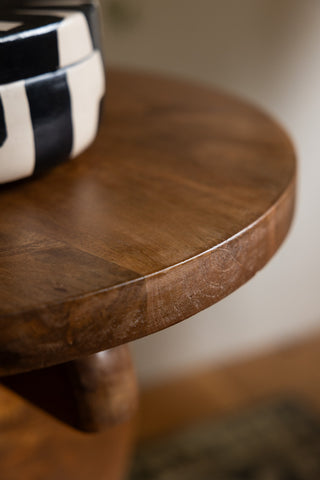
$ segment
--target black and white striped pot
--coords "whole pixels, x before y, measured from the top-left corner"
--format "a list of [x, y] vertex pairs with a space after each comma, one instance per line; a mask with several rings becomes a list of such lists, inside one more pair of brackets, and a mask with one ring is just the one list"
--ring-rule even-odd
[[0, 12], [0, 184], [28, 177], [44, 170], [68, 158], [76, 156], [89, 146], [96, 136], [100, 115], [100, 107], [105, 91], [104, 68], [99, 46], [99, 40], [96, 5], [92, 3], [74, 2], [57, 6], [57, 1], [41, 3], [41, 9], [34, 3], [23, 9], [12, 9]]

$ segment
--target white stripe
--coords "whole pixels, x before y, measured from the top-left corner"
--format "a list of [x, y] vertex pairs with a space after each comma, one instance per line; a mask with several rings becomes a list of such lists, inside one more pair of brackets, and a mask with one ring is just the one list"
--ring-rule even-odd
[[97, 134], [101, 100], [105, 91], [104, 70], [103, 64], [100, 52], [96, 51], [89, 59], [74, 67], [67, 70], [67, 76], [71, 99], [72, 118], [74, 138], [72, 153], [72, 157], [76, 156], [89, 146]]
[[23, 80], [12, 84], [5, 85], [1, 89], [1, 96], [4, 110], [7, 133], [7, 138], [0, 150], [0, 183], [3, 183], [27, 177], [33, 173], [35, 165], [35, 149], [32, 123], [28, 101]]
[[0, 21], [0, 31], [5, 32], [12, 30], [22, 25], [24, 23], [20, 22], [2, 21]]
[[60, 63], [60, 67], [64, 67], [81, 60], [90, 55], [93, 50], [93, 46], [90, 32], [87, 20], [84, 14], [80, 12], [71, 12], [73, 13], [63, 12], [65, 19], [58, 28], [58, 39]]

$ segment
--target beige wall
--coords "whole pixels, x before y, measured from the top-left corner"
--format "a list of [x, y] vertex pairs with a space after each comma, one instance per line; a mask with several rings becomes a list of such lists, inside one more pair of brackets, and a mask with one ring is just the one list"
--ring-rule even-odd
[[300, 159], [300, 185], [296, 222], [285, 245], [267, 267], [245, 286], [225, 300], [187, 321], [166, 331], [136, 342], [133, 347], [140, 375], [145, 382], [157, 380], [203, 363], [225, 361], [233, 357], [288, 341], [320, 327], [320, 185], [320, 1], [313, 0], [125, 0], [128, 6], [137, 8], [135, 19], [125, 27], [107, 22], [105, 38], [107, 63], [159, 71], [217, 85], [248, 98], [261, 105], [279, 119], [292, 134]]

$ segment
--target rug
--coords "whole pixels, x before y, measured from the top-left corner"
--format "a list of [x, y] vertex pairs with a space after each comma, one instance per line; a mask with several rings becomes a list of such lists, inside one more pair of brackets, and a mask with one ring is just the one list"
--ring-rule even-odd
[[320, 417], [306, 405], [294, 399], [275, 400], [222, 420], [208, 421], [156, 442], [139, 448], [136, 453], [128, 480], [320, 480]]

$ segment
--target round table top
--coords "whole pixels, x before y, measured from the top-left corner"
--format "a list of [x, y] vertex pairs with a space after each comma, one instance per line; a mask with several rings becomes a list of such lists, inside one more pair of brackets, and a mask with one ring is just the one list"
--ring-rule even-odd
[[282, 129], [264, 113], [241, 101], [207, 88], [159, 76], [136, 73], [114, 72], [109, 74], [106, 111], [98, 138], [93, 146], [83, 155], [56, 168], [42, 177], [0, 188], [0, 374], [6, 374], [38, 368], [70, 360], [124, 343], [167, 327], [192, 315], [222, 299], [248, 280], [269, 260], [284, 239], [292, 220], [295, 188], [295, 155], [290, 141]]

